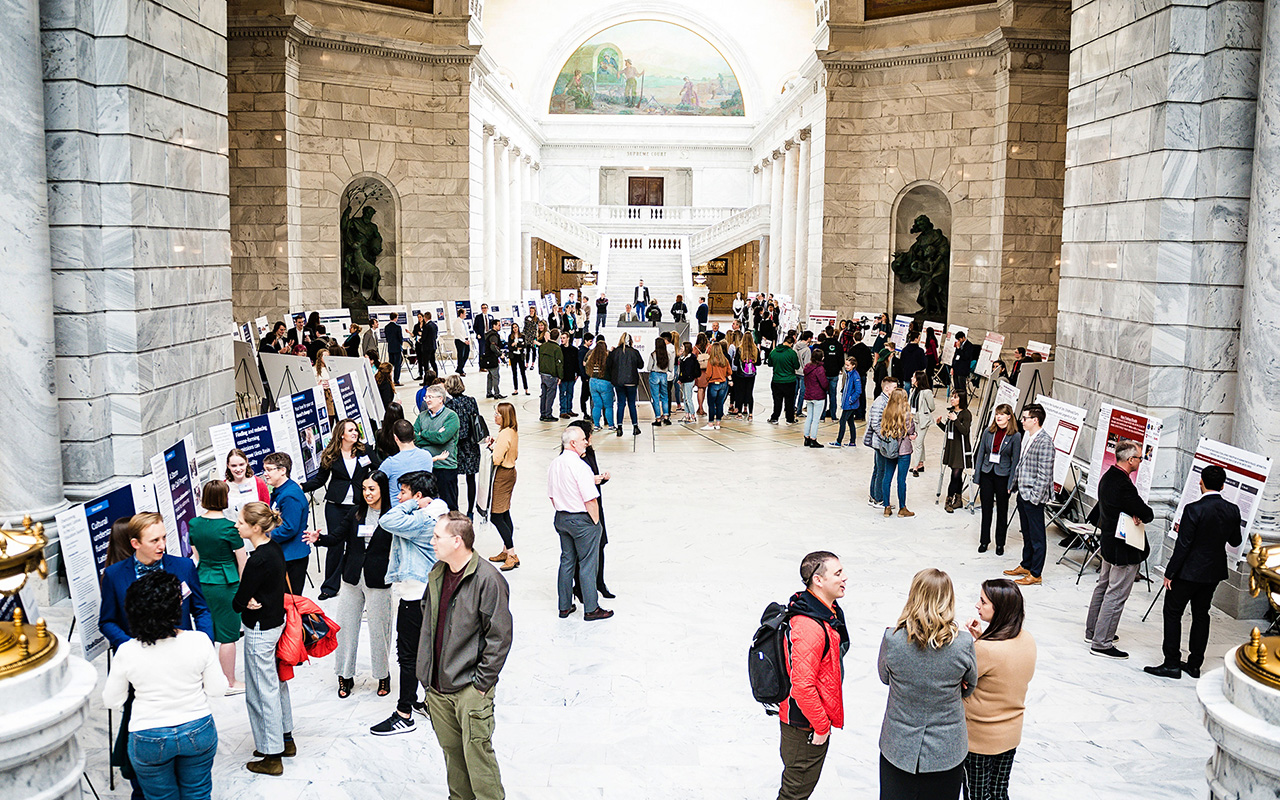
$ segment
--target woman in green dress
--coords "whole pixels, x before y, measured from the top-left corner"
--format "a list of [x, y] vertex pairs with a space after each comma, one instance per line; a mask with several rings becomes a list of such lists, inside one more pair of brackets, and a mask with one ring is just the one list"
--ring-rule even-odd
[[233, 610], [231, 602], [239, 587], [240, 576], [247, 558], [243, 540], [237, 530], [234, 522], [225, 516], [229, 493], [226, 482], [214, 479], [203, 486], [201, 501], [204, 512], [189, 523], [189, 539], [198, 562], [198, 575], [212, 617], [215, 641], [219, 646], [219, 660], [228, 683], [228, 694], [239, 694], [245, 691], [244, 684], [235, 680], [236, 643], [241, 637], [241, 616]]

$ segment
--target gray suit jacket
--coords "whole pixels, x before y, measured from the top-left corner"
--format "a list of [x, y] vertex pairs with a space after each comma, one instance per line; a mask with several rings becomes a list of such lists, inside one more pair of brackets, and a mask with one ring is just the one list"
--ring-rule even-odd
[[949, 645], [940, 649], [921, 648], [910, 642], [905, 631], [890, 628], [884, 633], [878, 659], [879, 677], [890, 687], [879, 743], [881, 754], [894, 766], [911, 773], [947, 771], [963, 762], [968, 752], [968, 735], [962, 698], [972, 693], [978, 680], [972, 636], [961, 629]]
[[1017, 461], [1011, 488], [1015, 487], [1023, 500], [1035, 504], [1046, 504], [1053, 496], [1053, 472], [1056, 453], [1053, 441], [1048, 432], [1042, 429], [1035, 434], [1022, 433], [1023, 442], [1029, 434], [1032, 438], [1025, 451]]

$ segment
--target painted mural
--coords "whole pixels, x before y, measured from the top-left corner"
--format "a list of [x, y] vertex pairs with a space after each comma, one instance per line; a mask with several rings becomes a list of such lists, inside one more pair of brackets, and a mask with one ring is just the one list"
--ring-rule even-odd
[[744, 116], [743, 96], [736, 76], [721, 53], [704, 38], [683, 27], [668, 22], [643, 20], [618, 24], [597, 33], [575, 51], [562, 68], [553, 89], [549, 110], [551, 114], [606, 115]]

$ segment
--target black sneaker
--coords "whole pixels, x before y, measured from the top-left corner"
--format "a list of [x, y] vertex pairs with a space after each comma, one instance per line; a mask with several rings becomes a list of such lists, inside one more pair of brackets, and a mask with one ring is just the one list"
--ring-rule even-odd
[[411, 716], [408, 718], [403, 717], [396, 711], [392, 715], [382, 722], [369, 728], [372, 735], [385, 736], [411, 732], [415, 727], [415, 723]]
[[425, 718], [429, 718], [429, 713], [425, 702], [418, 701], [414, 701], [411, 706], [412, 712], [416, 712]]
[[1092, 655], [1119, 660], [1125, 660], [1129, 657], [1128, 653], [1120, 650], [1113, 645], [1106, 649], [1091, 648], [1090, 651]]

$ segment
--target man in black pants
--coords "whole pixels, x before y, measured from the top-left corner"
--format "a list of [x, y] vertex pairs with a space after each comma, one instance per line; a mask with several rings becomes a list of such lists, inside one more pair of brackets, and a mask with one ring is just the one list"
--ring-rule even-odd
[[[1201, 498], [1185, 508], [1178, 525], [1175, 547], [1166, 565], [1164, 583], [1166, 591], [1164, 609], [1163, 664], [1145, 667], [1143, 671], [1156, 676], [1178, 679], [1184, 671], [1193, 678], [1199, 678], [1209, 634], [1209, 611], [1217, 584], [1228, 577], [1225, 545], [1238, 546], [1242, 540], [1241, 516], [1238, 507], [1221, 496], [1226, 477], [1225, 469], [1216, 465], [1204, 467], [1200, 478]], [[1193, 611], [1189, 640], [1189, 654], [1186, 662], [1181, 661], [1181, 620], [1188, 603]]]
[[437, 558], [431, 543], [437, 519], [449, 511], [444, 502], [435, 498], [437, 489], [433, 474], [418, 470], [399, 477], [398, 503], [379, 519], [379, 525], [393, 536], [385, 579], [392, 584], [393, 596], [397, 599], [396, 642], [400, 681], [396, 711], [389, 717], [369, 730], [372, 734], [383, 736], [410, 732], [415, 729], [412, 710], [427, 716], [426, 705], [417, 699], [419, 681], [415, 672], [423, 618], [422, 603], [427, 577]]

